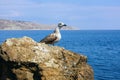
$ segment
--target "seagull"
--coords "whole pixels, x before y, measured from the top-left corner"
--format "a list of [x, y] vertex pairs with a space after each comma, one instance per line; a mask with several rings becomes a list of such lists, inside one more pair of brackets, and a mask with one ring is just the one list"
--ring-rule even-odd
[[60, 22], [59, 24], [58, 22], [58, 27], [55, 28], [54, 32], [50, 34], [44, 38], [40, 41], [42, 43], [55, 45], [53, 44], [57, 42], [60, 41], [61, 37], [60, 29], [64, 26], [68, 26], [62, 22]]

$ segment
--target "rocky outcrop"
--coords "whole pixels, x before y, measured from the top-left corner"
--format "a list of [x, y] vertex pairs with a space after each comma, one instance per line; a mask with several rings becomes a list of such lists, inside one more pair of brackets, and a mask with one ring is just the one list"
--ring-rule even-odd
[[77, 54], [73, 52], [66, 50], [65, 49], [60, 47], [47, 45], [42, 43], [38, 43], [36, 42], [32, 39], [28, 37], [25, 37], [21, 38], [14, 38], [8, 39], [3, 43], [1, 44], [0, 49], [0, 80], [94, 80], [93, 77], [93, 71], [91, 67], [87, 64], [87, 57], [83, 56], [84, 55]]

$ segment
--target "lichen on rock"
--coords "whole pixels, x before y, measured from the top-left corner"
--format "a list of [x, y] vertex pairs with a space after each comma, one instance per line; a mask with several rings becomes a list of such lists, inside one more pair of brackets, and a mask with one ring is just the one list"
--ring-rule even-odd
[[87, 57], [73, 52], [57, 46], [50, 46], [43, 43], [38, 43], [32, 39], [28, 37], [25, 37], [21, 38], [14, 38], [8, 39], [0, 45], [0, 80], [94, 80], [93, 75], [93, 71], [91, 67], [87, 64]]

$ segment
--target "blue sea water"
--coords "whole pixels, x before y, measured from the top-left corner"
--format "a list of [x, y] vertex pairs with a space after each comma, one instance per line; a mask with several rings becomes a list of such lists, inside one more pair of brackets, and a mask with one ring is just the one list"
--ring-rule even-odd
[[[56, 44], [58, 46], [60, 46], [78, 53], [78, 54], [82, 54], [88, 57], [88, 64], [91, 65], [94, 71], [94, 76], [95, 80], [120, 80], [120, 30], [74, 30], [76, 31], [72, 30], [74, 31], [61, 31], [62, 37], [61, 41]], [[37, 30], [9, 30], [0, 30], [0, 44], [6, 40], [8, 38], [19, 38], [25, 36], [27, 36], [32, 38], [36, 41], [40, 41], [43, 38], [48, 34], [52, 32], [53, 31]]]

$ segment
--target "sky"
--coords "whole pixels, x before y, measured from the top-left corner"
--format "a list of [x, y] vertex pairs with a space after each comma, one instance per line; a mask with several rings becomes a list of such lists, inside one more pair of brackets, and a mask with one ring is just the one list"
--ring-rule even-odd
[[120, 30], [120, 0], [0, 0], [0, 19], [5, 19], [16, 20], [27, 21], [36, 22], [42, 24], [56, 24], [59, 22], [63, 22], [70, 26], [76, 27], [80, 29], [81, 30]]

